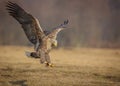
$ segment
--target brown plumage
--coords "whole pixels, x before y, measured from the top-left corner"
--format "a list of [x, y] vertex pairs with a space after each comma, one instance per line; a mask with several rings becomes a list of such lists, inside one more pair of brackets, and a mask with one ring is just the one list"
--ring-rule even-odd
[[6, 8], [11, 16], [17, 20], [21, 25], [29, 41], [34, 44], [35, 50], [35, 52], [30, 53], [30, 57], [31, 56], [35, 58], [36, 58], [40, 57], [41, 61], [40, 59], [41, 63], [44, 63], [46, 60], [47, 64], [48, 64], [52, 63], [50, 61], [49, 51], [50, 51], [52, 47], [50, 46], [55, 45], [56, 45], [57, 41], [56, 39], [58, 32], [64, 29], [66, 27], [64, 27], [67, 23], [68, 25], [68, 19], [67, 21], [63, 21], [65, 22], [59, 26], [55, 28], [54, 28], [52, 32], [47, 31], [43, 31], [39, 23], [39, 21], [30, 14], [25, 11], [24, 10], [24, 9], [20, 7], [20, 6], [15, 3], [8, 1], [6, 7]]

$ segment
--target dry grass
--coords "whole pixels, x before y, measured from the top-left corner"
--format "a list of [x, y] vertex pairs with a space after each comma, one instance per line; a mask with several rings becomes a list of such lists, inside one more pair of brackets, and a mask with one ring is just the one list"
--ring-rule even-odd
[[51, 59], [52, 61], [55, 65], [56, 66], [52, 68], [46, 67], [43, 65], [39, 63], [39, 58], [38, 60], [36, 59], [27, 58], [24, 53], [25, 50], [33, 50], [30, 48], [25, 47], [7, 46], [1, 46], [0, 49], [0, 86], [120, 86], [120, 50], [100, 49], [85, 48], [79, 49], [65, 49], [53, 50], [51, 53], [52, 58]]

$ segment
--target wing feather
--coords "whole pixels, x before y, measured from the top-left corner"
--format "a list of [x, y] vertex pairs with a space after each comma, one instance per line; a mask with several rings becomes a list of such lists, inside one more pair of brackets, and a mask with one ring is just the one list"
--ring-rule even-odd
[[48, 38], [56, 39], [58, 33], [65, 28], [65, 25], [68, 24], [68, 20], [64, 21], [64, 23], [55, 28], [48, 36]]
[[38, 39], [38, 38], [42, 38], [43, 35], [44, 37], [44, 34], [42, 28], [40, 26], [39, 21], [30, 14], [24, 11], [24, 9], [23, 9], [18, 5], [15, 3], [8, 1], [6, 7], [6, 8], [11, 16], [14, 18], [21, 24], [24, 31], [27, 37], [31, 43], [36, 44]]

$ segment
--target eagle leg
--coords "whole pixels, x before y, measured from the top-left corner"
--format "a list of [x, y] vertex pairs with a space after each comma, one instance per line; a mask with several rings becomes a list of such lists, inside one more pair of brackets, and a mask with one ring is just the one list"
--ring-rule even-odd
[[49, 52], [45, 53], [46, 66], [49, 67], [53, 67], [54, 66], [51, 62]]
[[45, 52], [42, 50], [38, 51], [40, 52], [40, 58], [41, 56], [40, 60], [40, 62], [42, 65], [45, 61]]

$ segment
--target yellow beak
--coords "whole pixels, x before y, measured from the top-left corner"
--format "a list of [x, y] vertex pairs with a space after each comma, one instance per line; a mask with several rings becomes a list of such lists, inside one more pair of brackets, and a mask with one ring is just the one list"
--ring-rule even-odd
[[57, 41], [54, 41], [54, 46], [57, 47]]
[[57, 47], [57, 41], [55, 39], [52, 43], [53, 48], [54, 47]]

